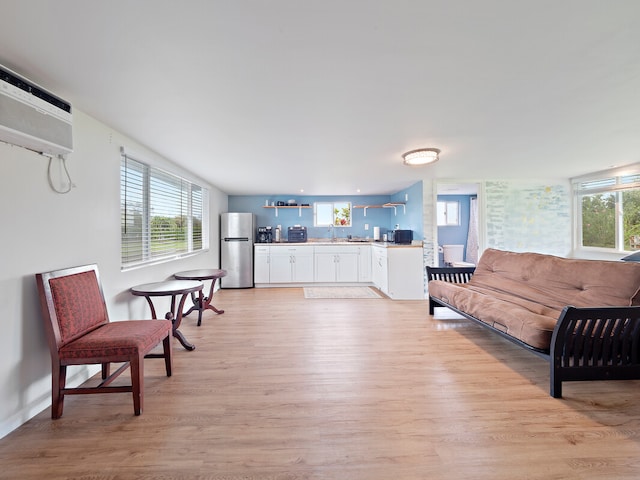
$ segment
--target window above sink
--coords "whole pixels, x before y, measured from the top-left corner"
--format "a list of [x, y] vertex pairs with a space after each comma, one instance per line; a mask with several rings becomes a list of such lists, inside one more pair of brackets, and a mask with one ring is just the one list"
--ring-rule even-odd
[[319, 227], [329, 226], [348, 227], [352, 227], [351, 202], [314, 202], [314, 226]]

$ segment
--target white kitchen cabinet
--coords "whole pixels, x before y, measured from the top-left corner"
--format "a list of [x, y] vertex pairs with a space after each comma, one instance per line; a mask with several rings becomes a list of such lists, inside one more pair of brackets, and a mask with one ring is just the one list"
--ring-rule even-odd
[[419, 247], [389, 246], [391, 247], [373, 245], [372, 250], [372, 272], [373, 282], [378, 288], [392, 299], [415, 300], [425, 299], [424, 286], [423, 249]]
[[359, 256], [357, 247], [347, 246], [316, 246], [314, 254], [315, 266], [314, 281], [321, 283], [346, 282], [354, 283], [359, 281]]
[[358, 253], [358, 281], [362, 283], [368, 283], [372, 281], [371, 272], [372, 265], [371, 254], [371, 245], [363, 245], [357, 247]]
[[359, 265], [357, 252], [350, 252], [336, 255], [336, 282], [358, 282], [359, 275], [358, 268]]
[[332, 253], [319, 252], [317, 247], [314, 256], [314, 282], [336, 282], [335, 265], [335, 259], [336, 255]]
[[269, 283], [305, 283], [314, 281], [314, 256], [313, 247], [309, 246], [293, 246], [279, 245], [270, 247], [269, 264], [269, 273], [270, 279]]
[[371, 274], [373, 285], [386, 294], [388, 294], [388, 262], [387, 249], [382, 247], [372, 246], [371, 250], [372, 264]]
[[424, 282], [423, 249], [418, 246], [398, 246], [386, 243], [359, 244], [283, 244], [255, 245], [255, 263], [254, 281], [258, 285], [286, 286], [286, 284], [340, 283], [347, 284], [372, 284], [392, 299], [424, 299]]
[[254, 248], [254, 284], [270, 283], [270, 247], [263, 245], [256, 245]]
[[313, 251], [311, 247], [308, 251], [300, 252], [293, 256], [292, 279], [293, 282], [313, 282], [314, 276], [314, 270]]
[[270, 252], [269, 265], [270, 283], [290, 283], [292, 280], [291, 254], [282, 248], [276, 247]]

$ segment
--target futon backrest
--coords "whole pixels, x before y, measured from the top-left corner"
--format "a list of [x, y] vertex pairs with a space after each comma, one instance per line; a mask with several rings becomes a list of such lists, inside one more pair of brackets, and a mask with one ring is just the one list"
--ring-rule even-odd
[[483, 254], [468, 285], [477, 286], [515, 295], [559, 310], [568, 305], [579, 307], [610, 306], [627, 306], [640, 304], [640, 265], [632, 262], [574, 259], [534, 253], [520, 253], [491, 249], [487, 249]]
[[103, 324], [109, 321], [102, 291], [95, 270], [90, 270], [84, 272], [49, 278], [49, 285], [55, 311], [55, 319], [59, 327], [60, 337], [58, 347], [72, 341]]

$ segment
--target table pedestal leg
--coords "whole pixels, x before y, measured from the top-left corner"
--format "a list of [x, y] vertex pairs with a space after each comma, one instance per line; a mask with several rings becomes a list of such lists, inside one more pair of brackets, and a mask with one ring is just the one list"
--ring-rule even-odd
[[198, 310], [198, 319], [197, 326], [201, 326], [202, 317], [203, 311], [209, 309], [213, 311], [217, 314], [223, 314], [224, 310], [215, 308], [217, 307], [211, 305], [211, 301], [213, 296], [214, 288], [216, 282], [218, 277], [214, 277], [212, 281], [210, 288], [209, 295], [205, 298], [201, 290], [196, 298], [195, 293], [191, 293], [191, 297], [193, 305], [188, 311], [184, 313], [184, 317], [188, 315], [195, 310]]
[[177, 329], [176, 324], [177, 323], [174, 318], [172, 313], [168, 312], [165, 316], [166, 319], [171, 321], [173, 325], [172, 333], [174, 337], [178, 339], [178, 340], [182, 345], [185, 349], [191, 351], [195, 349], [195, 345], [187, 341], [185, 336], [181, 331]]
[[[176, 312], [175, 303], [175, 295], [172, 296], [171, 305], [171, 311], [166, 313], [165, 319], [172, 321], [172, 334], [182, 345], [186, 350], [191, 351], [195, 349], [195, 345], [187, 341], [184, 335], [178, 330], [182, 319], [182, 309], [186, 300], [187, 294], [184, 293], [179, 303], [178, 314], [177, 318], [173, 312]], [[146, 296], [147, 301], [150, 306], [153, 319], [157, 319], [155, 308], [150, 297]]]
[[191, 299], [193, 304], [183, 315], [183, 316], [187, 316], [195, 310], [201, 310], [200, 304], [201, 305], [200, 301], [201, 291], [197, 297], [193, 291], [191, 294]]
[[[187, 341], [183, 334], [178, 329], [182, 321], [184, 304], [188, 294], [184, 293], [182, 296], [177, 309], [175, 307], [175, 296], [176, 295], [172, 296], [171, 307], [171, 312], [167, 313], [167, 316], [171, 315], [172, 319], [173, 327], [173, 336], [176, 337], [185, 349], [191, 351], [195, 349], [195, 345]], [[177, 316], [173, 320], [174, 312], [177, 312]]]

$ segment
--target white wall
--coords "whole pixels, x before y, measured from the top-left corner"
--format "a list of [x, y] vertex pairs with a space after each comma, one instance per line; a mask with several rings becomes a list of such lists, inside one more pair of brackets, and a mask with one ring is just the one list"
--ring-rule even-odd
[[[480, 202], [478, 216], [480, 224], [481, 237], [480, 242], [481, 251], [488, 248], [516, 251], [528, 251], [563, 256], [572, 256], [572, 200], [569, 179], [525, 180], [472, 180], [462, 179], [458, 181], [448, 179], [447, 183], [478, 183], [481, 187], [478, 196]], [[423, 197], [425, 230], [425, 265], [435, 265], [437, 257], [437, 228], [435, 218], [435, 204], [437, 196], [437, 180], [430, 181], [424, 180], [423, 185]]]
[[569, 180], [541, 180], [493, 180], [484, 182], [485, 247], [520, 252], [529, 251], [566, 257], [572, 254], [572, 200]]
[[[144, 298], [131, 296], [128, 290], [132, 285], [167, 279], [176, 271], [197, 268], [218, 268], [218, 214], [227, 210], [227, 196], [189, 172], [185, 171], [121, 134], [81, 112], [74, 110], [74, 153], [69, 155], [67, 163], [75, 188], [68, 194], [56, 194], [48, 184], [46, 158], [24, 149], [0, 143], [0, 217], [2, 224], [0, 239], [0, 321], [2, 325], [0, 340], [0, 438], [49, 406], [51, 397], [50, 358], [41, 317], [34, 273], [89, 263], [98, 263], [111, 319], [149, 318], [149, 310]], [[196, 181], [210, 190], [210, 251], [188, 258], [125, 272], [120, 272], [120, 148], [122, 144], [140, 153], [153, 164]], [[79, 367], [69, 370], [76, 384], [95, 370]], [[58, 179], [59, 166], [56, 162], [53, 179]]]

